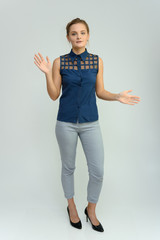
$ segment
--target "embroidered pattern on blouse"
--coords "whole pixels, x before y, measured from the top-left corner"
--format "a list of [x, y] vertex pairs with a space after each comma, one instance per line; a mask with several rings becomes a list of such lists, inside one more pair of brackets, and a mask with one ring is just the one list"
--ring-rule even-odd
[[[80, 68], [81, 70], [86, 69], [98, 69], [98, 55], [93, 54], [89, 53], [84, 62], [80, 57]], [[75, 61], [73, 63], [69, 55], [70, 54], [66, 54], [61, 56], [61, 70], [64, 69], [71, 69], [78, 70], [77, 57], [73, 60]]]

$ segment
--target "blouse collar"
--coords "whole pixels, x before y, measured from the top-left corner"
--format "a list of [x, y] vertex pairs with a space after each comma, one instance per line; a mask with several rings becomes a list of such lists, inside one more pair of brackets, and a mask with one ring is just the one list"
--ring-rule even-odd
[[80, 56], [83, 61], [85, 61], [86, 58], [89, 53], [88, 52], [86, 47], [85, 50], [85, 51], [80, 54], [75, 54], [71, 48], [71, 50], [69, 54], [71, 58], [72, 62], [74, 62], [74, 59], [78, 56]]

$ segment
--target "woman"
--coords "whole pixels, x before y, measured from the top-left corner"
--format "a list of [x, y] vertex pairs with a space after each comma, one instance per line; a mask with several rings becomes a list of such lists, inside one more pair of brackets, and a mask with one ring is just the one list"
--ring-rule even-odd
[[76, 152], [77, 141], [79, 136], [84, 150], [88, 166], [89, 178], [87, 189], [87, 196], [88, 204], [84, 211], [86, 215], [86, 221], [90, 220], [93, 229], [102, 232], [104, 231], [102, 224], [98, 220], [96, 216], [95, 210], [101, 190], [103, 181], [104, 167], [104, 150], [102, 137], [98, 118], [99, 119], [95, 93], [99, 99], [114, 101], [118, 101], [125, 104], [133, 105], [139, 101], [140, 101], [140, 97], [127, 94], [133, 90], [130, 90], [121, 92], [117, 94], [111, 93], [104, 89], [103, 76], [103, 61], [98, 55], [89, 53], [86, 47], [87, 42], [89, 39], [89, 28], [87, 22], [79, 18], [77, 18], [69, 22], [66, 27], [67, 35], [66, 34], [67, 40], [71, 43], [72, 47], [69, 53], [60, 56], [53, 61], [53, 68], [47, 55], [47, 63], [40, 52], [38, 57], [35, 53], [35, 63], [40, 70], [45, 73], [47, 84], [47, 90], [51, 99], [55, 100], [59, 97], [62, 85], [62, 94], [59, 101], [59, 107], [55, 131], [60, 151], [62, 165], [61, 178], [64, 194], [68, 202], [67, 209], [71, 225], [81, 230], [82, 226], [81, 221], [78, 215], [73, 196], [74, 196], [74, 176]]

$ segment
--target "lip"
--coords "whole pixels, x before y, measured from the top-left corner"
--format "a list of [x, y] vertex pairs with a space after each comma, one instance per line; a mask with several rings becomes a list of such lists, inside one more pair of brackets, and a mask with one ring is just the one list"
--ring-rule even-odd
[[78, 41], [75, 43], [81, 43], [83, 41]]

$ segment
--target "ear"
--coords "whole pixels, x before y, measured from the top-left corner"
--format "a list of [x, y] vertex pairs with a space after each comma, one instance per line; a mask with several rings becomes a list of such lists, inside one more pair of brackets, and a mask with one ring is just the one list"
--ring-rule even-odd
[[68, 35], [66, 35], [67, 40], [70, 42], [69, 39]]

